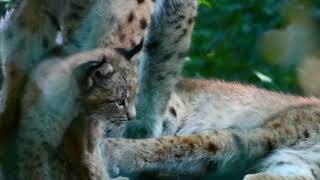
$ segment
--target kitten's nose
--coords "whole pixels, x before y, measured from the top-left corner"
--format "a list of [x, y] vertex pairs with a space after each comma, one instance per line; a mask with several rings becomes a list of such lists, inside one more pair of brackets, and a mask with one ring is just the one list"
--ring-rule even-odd
[[127, 116], [128, 120], [132, 120], [136, 118], [136, 109], [134, 105], [129, 105], [127, 111]]

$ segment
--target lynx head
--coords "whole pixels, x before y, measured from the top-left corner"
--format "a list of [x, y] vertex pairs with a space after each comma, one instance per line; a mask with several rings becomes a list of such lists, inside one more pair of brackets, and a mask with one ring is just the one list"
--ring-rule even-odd
[[134, 100], [137, 90], [137, 58], [136, 54], [142, 49], [142, 42], [138, 45], [130, 49], [105, 49], [105, 55], [102, 62], [95, 66], [91, 69], [86, 80], [86, 89], [84, 92], [83, 98], [84, 107], [86, 107], [87, 113], [97, 116], [100, 118], [102, 117], [105, 121], [119, 122], [134, 119], [136, 115]]

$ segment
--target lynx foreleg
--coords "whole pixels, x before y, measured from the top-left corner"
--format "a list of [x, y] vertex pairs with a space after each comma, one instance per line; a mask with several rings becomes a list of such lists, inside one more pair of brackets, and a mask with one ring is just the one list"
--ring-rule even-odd
[[[222, 173], [231, 166], [234, 167], [234, 163], [242, 161], [244, 157], [241, 152], [256, 152], [254, 153], [255, 158], [263, 155], [266, 151], [268, 144], [269, 143], [265, 140], [258, 141], [261, 139], [266, 139], [267, 134], [261, 133], [260, 136], [251, 137], [249, 133], [245, 133], [241, 134], [228, 132], [218, 132], [214, 134], [204, 134], [176, 137], [165, 137], [157, 139], [130, 140], [128, 139], [108, 139], [104, 142], [105, 144], [104, 156], [111, 175], [125, 175], [134, 176], [144, 172], [154, 172], [169, 173], [177, 175], [192, 175], [203, 176], [209, 173], [209, 172]], [[237, 164], [239, 170], [247, 166], [241, 166]]]
[[279, 113], [273, 118], [270, 119], [263, 127], [251, 130], [228, 130], [215, 132], [208, 134], [198, 134], [187, 136], [164, 137], [156, 139], [131, 140], [127, 139], [107, 139], [105, 142], [105, 148], [104, 153], [109, 170], [115, 170], [120, 169], [120, 174], [138, 174], [144, 171], [152, 171], [165, 172], [179, 174], [205, 174], [222, 175], [229, 172], [242, 174], [247, 169], [255, 165], [257, 161], [262, 159], [280, 146], [290, 146], [302, 140], [311, 138], [320, 128], [318, 115], [320, 111], [320, 106], [304, 106], [306, 107], [291, 108]]
[[195, 16], [196, 16], [197, 4], [195, 0], [161, 0], [156, 2], [155, 12], [152, 17], [150, 26], [144, 42], [145, 46], [141, 61], [140, 72], [139, 91], [137, 97], [137, 121], [129, 124], [126, 131], [125, 136], [133, 138], [151, 137], [160, 136], [162, 133], [162, 125], [161, 116], [164, 112], [173, 89], [183, 65], [185, 57], [189, 47], [194, 21]]

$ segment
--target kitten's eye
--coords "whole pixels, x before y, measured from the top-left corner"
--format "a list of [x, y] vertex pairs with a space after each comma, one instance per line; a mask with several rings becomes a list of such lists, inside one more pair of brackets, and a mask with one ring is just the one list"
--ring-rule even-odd
[[116, 106], [119, 108], [122, 108], [126, 106], [126, 100], [124, 99], [120, 99], [116, 102]]

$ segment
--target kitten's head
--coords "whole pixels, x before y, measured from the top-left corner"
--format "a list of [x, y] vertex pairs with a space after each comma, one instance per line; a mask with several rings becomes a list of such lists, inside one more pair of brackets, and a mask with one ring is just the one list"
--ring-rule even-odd
[[142, 42], [138, 45], [130, 49], [119, 49], [106, 50], [104, 60], [90, 71], [86, 83], [87, 88], [84, 92], [83, 101], [84, 105], [88, 113], [99, 117], [106, 121], [125, 121], [134, 119], [136, 115], [136, 111], [134, 103], [134, 98], [137, 91], [137, 82], [138, 78], [137, 71], [137, 53], [142, 49]]

